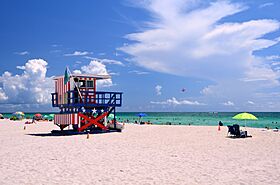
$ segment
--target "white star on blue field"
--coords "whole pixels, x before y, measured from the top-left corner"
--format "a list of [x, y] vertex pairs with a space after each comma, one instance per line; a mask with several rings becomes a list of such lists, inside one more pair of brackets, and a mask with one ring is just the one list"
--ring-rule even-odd
[[123, 106], [120, 111], [264, 111], [280, 111], [280, 105], [280, 43], [280, 2], [276, 0], [214, 0], [147, 0], [138, 1], [126, 0], [117, 1], [113, 0], [96, 1], [84, 0], [80, 1], [64, 0], [57, 1], [53, 0], [34, 1], [3, 0], [0, 7], [0, 22], [1, 26], [0, 45], [0, 112], [12, 112], [18, 110], [22, 110], [26, 112], [39, 111], [52, 111], [50, 93], [54, 91], [53, 76], [63, 75], [66, 65], [74, 73], [108, 74], [112, 75], [112, 80], [100, 82], [97, 90], [124, 92]]

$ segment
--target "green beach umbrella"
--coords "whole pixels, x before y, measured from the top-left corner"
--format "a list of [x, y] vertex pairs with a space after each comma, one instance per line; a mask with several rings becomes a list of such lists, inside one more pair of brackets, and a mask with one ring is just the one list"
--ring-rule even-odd
[[53, 120], [54, 118], [54, 114], [49, 114], [48, 117], [49, 120]]
[[238, 120], [245, 120], [245, 128], [246, 126], [246, 120], [258, 120], [258, 118], [252, 114], [245, 112], [244, 113], [240, 113], [236, 115], [233, 117], [231, 118]]
[[23, 119], [25, 115], [23, 112], [16, 112], [12, 114], [18, 119]]
[[[109, 114], [108, 117], [110, 119], [114, 119], [114, 115], [115, 114]], [[118, 117], [116, 116], [115, 116], [116, 119]]]
[[22, 112], [16, 112], [12, 114], [24, 116], [24, 113]]

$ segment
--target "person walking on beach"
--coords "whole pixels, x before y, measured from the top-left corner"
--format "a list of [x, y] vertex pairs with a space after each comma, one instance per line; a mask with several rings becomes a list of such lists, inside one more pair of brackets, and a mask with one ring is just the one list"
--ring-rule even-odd
[[33, 116], [32, 119], [32, 123], [36, 123], [35, 120], [35, 116]]
[[223, 126], [223, 123], [220, 121], [219, 120], [218, 127], [218, 131], [222, 130], [221, 129], [221, 126]]

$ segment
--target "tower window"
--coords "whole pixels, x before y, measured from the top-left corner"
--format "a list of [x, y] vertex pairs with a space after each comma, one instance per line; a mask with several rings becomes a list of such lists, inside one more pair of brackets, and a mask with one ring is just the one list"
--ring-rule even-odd
[[87, 81], [87, 87], [88, 87], [92, 88], [93, 86], [93, 81]]

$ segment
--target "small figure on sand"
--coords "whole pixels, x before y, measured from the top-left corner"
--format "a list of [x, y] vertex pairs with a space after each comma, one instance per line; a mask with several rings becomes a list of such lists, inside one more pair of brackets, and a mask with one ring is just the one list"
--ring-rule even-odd
[[36, 121], [34, 120], [36, 120], [34, 115], [32, 118], [32, 123], [35, 123], [36, 125]]
[[218, 127], [218, 131], [222, 130], [221, 129], [221, 126], [223, 126], [223, 123], [220, 121], [219, 120]]

